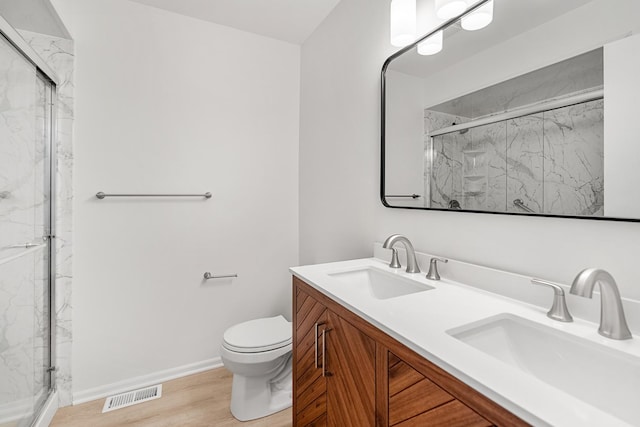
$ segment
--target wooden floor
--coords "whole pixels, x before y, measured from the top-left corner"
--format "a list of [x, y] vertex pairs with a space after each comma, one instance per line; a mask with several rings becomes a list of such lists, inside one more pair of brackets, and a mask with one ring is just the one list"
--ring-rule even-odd
[[162, 398], [101, 414], [105, 399], [90, 402], [74, 406], [62, 408], [57, 412], [50, 427], [93, 427], [138, 426], [168, 427], [185, 426], [215, 426], [225, 427], [232, 426], [255, 427], [288, 427], [292, 425], [292, 417], [291, 408], [268, 417], [248, 422], [241, 423], [233, 418], [229, 409], [232, 374], [223, 367], [163, 383]]

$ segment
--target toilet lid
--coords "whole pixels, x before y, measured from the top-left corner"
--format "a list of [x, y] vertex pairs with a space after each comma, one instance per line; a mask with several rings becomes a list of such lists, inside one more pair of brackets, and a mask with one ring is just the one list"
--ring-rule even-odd
[[226, 330], [224, 334], [224, 344], [229, 350], [240, 352], [258, 352], [276, 349], [287, 345], [291, 343], [292, 333], [292, 324], [285, 319], [281, 314], [274, 317], [257, 319], [241, 323], [233, 326]]

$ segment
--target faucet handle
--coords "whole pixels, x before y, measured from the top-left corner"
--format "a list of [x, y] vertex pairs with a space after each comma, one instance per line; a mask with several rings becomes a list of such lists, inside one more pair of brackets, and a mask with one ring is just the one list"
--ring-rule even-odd
[[564, 322], [572, 322], [573, 319], [566, 305], [564, 289], [559, 284], [552, 282], [536, 278], [531, 278], [531, 284], [541, 285], [551, 287], [554, 291], [554, 297], [552, 306], [546, 315], [552, 319]]
[[438, 272], [437, 266], [437, 262], [439, 261], [444, 263], [448, 263], [448, 259], [441, 258], [437, 257], [433, 257], [432, 259], [431, 257], [430, 263], [429, 270], [426, 276], [427, 279], [434, 280], [440, 280], [441, 278]]
[[398, 256], [398, 250], [395, 248], [391, 248], [392, 254], [391, 261], [389, 265], [390, 268], [400, 268], [402, 267], [399, 261]]

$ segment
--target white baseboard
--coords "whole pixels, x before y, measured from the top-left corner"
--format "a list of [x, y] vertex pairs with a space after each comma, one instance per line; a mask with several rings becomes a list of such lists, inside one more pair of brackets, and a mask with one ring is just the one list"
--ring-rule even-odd
[[211, 359], [161, 371], [93, 388], [76, 392], [73, 393], [73, 405], [75, 405], [98, 399], [104, 398], [110, 395], [124, 392], [135, 389], [142, 388], [162, 382], [205, 371], [223, 366], [220, 356]]
[[49, 397], [46, 402], [40, 414], [34, 423], [32, 427], [48, 427], [53, 419], [59, 407], [59, 403], [58, 392], [54, 391]]

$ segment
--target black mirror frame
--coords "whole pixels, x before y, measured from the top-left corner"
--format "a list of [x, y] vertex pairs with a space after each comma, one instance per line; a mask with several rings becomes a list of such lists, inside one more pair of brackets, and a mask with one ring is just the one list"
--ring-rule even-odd
[[580, 219], [606, 221], [631, 222], [640, 222], [640, 218], [636, 219], [633, 218], [588, 216], [564, 215], [530, 213], [502, 212], [459, 209], [432, 208], [409, 206], [392, 206], [387, 202], [385, 194], [385, 173], [386, 169], [385, 160], [386, 106], [386, 72], [391, 62], [400, 56], [416, 47], [421, 42], [439, 31], [444, 30], [459, 20], [466, 15], [471, 13], [491, 0], [481, 0], [475, 5], [459, 15], [450, 19], [435, 29], [388, 57], [383, 64], [381, 71], [381, 103], [380, 126], [381, 155], [380, 174], [380, 199], [383, 206], [388, 208], [397, 209], [402, 209], [464, 213], [475, 213], [497, 215], [507, 215], [523, 217], [541, 217], [571, 219]]

